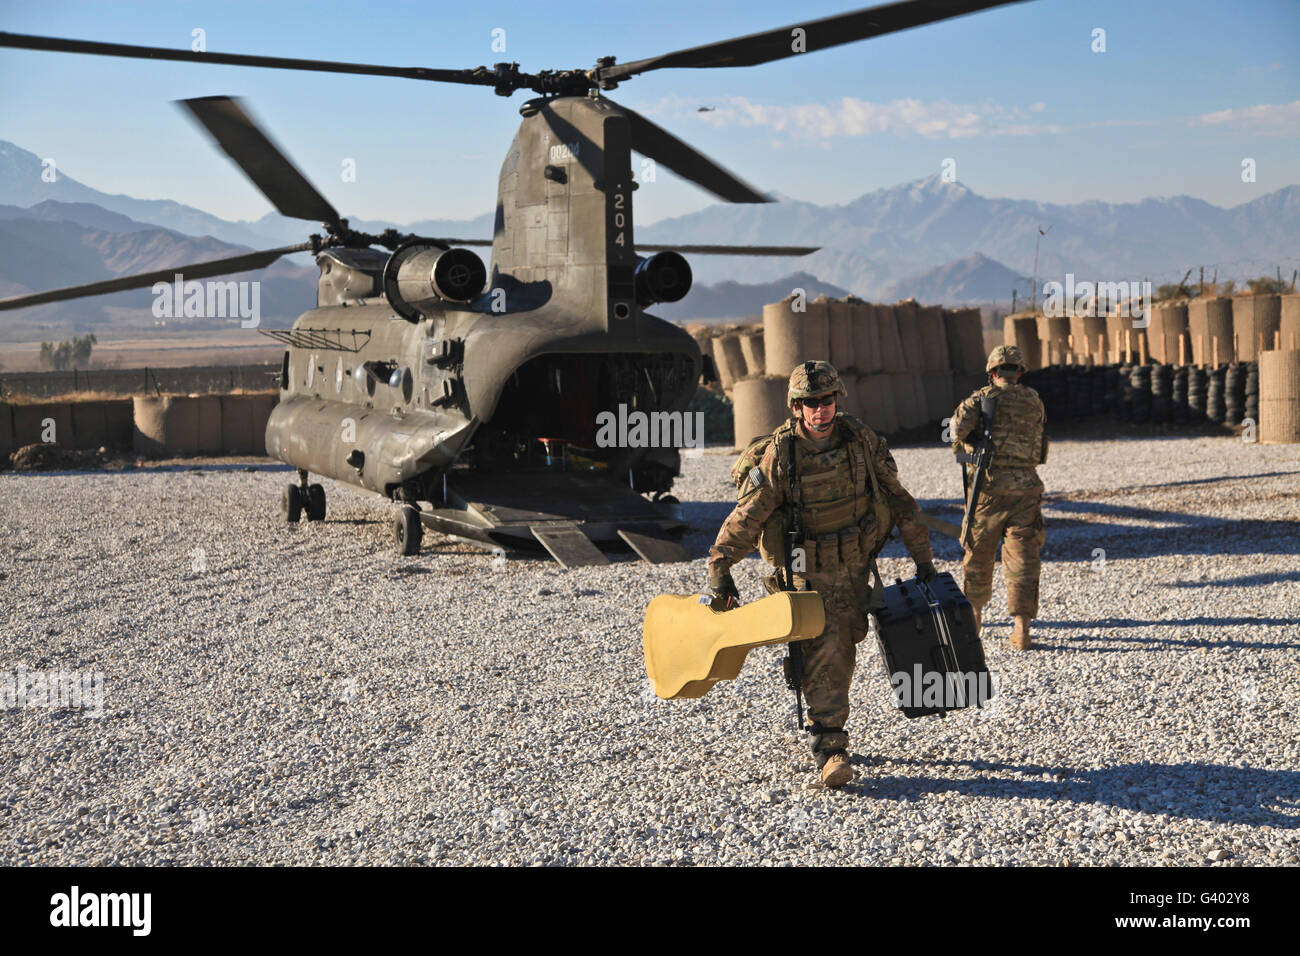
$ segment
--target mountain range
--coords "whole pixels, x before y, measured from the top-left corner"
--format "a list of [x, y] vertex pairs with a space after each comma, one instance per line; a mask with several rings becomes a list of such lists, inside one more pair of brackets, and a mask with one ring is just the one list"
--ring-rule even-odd
[[[825, 206], [789, 199], [761, 205], [720, 205], [637, 228], [638, 241], [669, 244], [808, 244], [822, 248], [803, 258], [691, 256], [696, 285], [683, 302], [657, 307], [655, 312], [674, 319], [744, 318], [799, 285], [811, 295], [852, 293], [876, 302], [908, 297], [946, 304], [1008, 302], [1014, 287], [1026, 294], [1037, 241], [1039, 283], [1072, 272], [1080, 279], [1152, 278], [1156, 282], [1177, 280], [1188, 268], [1206, 264], [1223, 279], [1271, 273], [1300, 250], [1300, 186], [1288, 186], [1228, 209], [1185, 196], [1117, 204], [1092, 201], [1069, 205], [984, 197], [938, 176], [870, 192], [846, 204]], [[230, 221], [179, 203], [103, 193], [60, 173], [53, 183], [42, 180], [43, 164], [37, 155], [0, 139], [0, 296], [76, 283], [301, 241], [316, 225], [269, 213], [256, 221]], [[313, 304], [315, 271], [301, 256], [240, 277], [263, 279], [263, 314], [272, 319], [290, 319]], [[423, 235], [487, 238], [492, 222], [488, 213], [470, 220], [423, 220], [405, 224], [351, 218], [353, 227], [376, 233], [390, 227]], [[92, 325], [107, 307], [147, 308], [152, 296], [145, 291], [42, 307], [27, 314], [47, 322], [76, 317]]]

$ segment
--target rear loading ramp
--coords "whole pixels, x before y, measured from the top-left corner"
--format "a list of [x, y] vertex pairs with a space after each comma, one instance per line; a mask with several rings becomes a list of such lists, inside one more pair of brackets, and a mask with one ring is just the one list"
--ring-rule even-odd
[[604, 476], [565, 472], [519, 472], [498, 474], [448, 473], [444, 504], [420, 515], [425, 526], [493, 547], [535, 552], [543, 549], [566, 568], [607, 562], [600, 550], [632, 551], [653, 564], [687, 560], [685, 549], [676, 540], [688, 527], [668, 506], [653, 503], [635, 491]]

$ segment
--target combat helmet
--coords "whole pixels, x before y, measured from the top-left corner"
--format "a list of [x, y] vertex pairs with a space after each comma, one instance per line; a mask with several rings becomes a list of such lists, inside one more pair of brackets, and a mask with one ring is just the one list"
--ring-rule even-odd
[[787, 398], [787, 406], [792, 407], [796, 399], [809, 398], [831, 392], [847, 397], [847, 392], [836, 369], [827, 361], [818, 360], [805, 362], [796, 366], [789, 379]]
[[1000, 366], [1005, 365], [1014, 365], [1019, 367], [1022, 372], [1028, 371], [1020, 350], [1016, 345], [999, 345], [990, 352], [986, 365], [986, 372], [990, 373]]

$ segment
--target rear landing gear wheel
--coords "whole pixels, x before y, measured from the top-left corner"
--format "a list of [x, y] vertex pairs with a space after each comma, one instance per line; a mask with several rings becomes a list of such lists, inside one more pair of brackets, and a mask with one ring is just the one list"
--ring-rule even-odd
[[417, 555], [421, 544], [423, 527], [420, 518], [419, 510], [410, 504], [401, 506], [394, 520], [394, 537], [399, 553], [405, 556]]
[[308, 486], [305, 503], [305, 508], [308, 521], [324, 521], [326, 514], [326, 502], [325, 493], [322, 485], [317, 482]]
[[304, 503], [302, 491], [296, 484], [287, 484], [284, 489], [282, 495], [282, 515], [288, 523], [297, 523], [300, 519]]

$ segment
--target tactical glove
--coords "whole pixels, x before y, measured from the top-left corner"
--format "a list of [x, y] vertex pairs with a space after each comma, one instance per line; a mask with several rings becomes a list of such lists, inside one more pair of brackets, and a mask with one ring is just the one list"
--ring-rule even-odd
[[938, 572], [932, 561], [916, 562], [916, 577], [922, 582], [927, 583], [937, 577]]
[[709, 593], [713, 596], [715, 609], [725, 610], [739, 605], [739, 592], [729, 571], [711, 577], [709, 584]]

